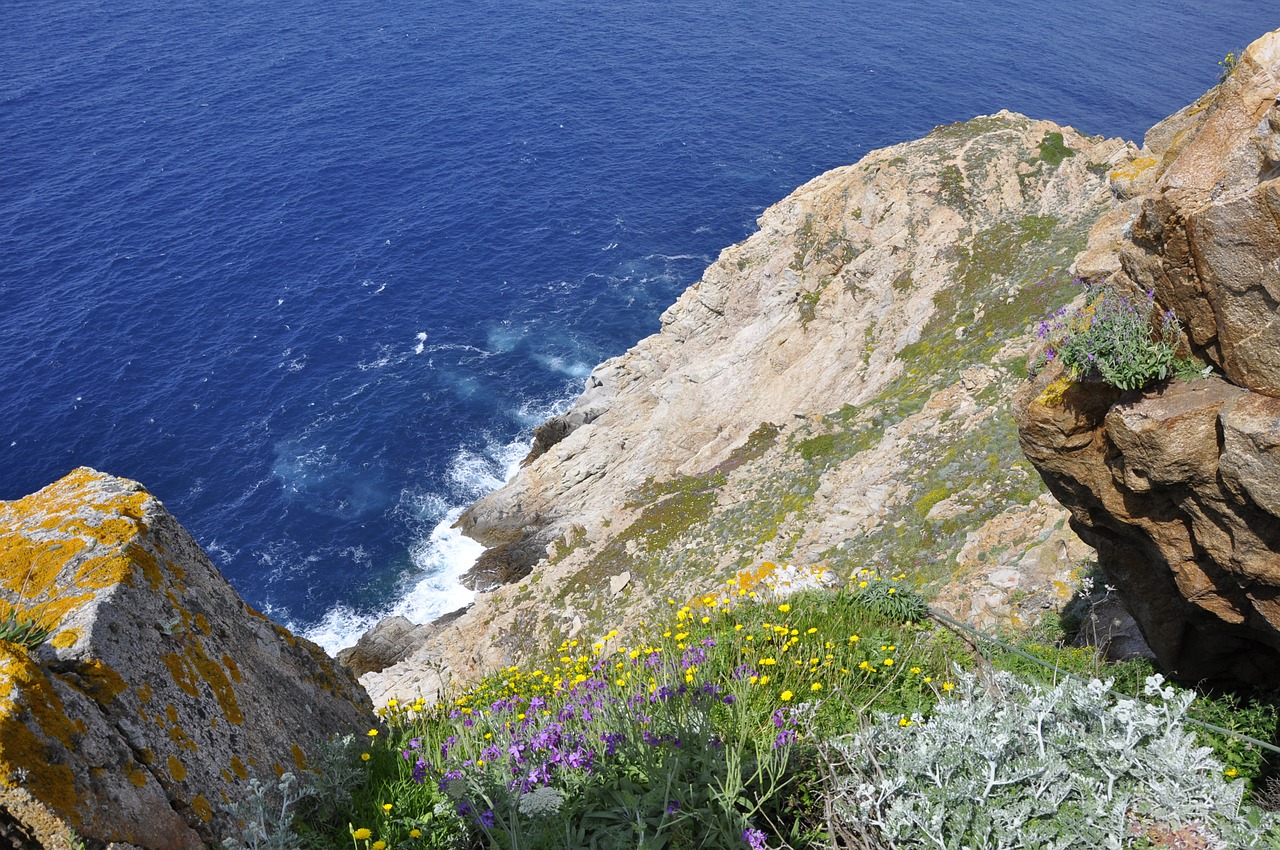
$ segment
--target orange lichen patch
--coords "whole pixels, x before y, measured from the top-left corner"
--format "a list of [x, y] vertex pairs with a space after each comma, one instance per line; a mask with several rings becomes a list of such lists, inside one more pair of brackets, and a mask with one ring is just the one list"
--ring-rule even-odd
[[213, 813], [211, 807], [206, 798], [201, 795], [198, 795], [192, 799], [191, 804], [192, 808], [201, 820], [206, 823], [210, 821]]
[[241, 725], [244, 720], [232, 683], [221, 665], [206, 654], [201, 643], [193, 638], [184, 648], [185, 658], [174, 653], [166, 655], [164, 661], [175, 683], [190, 696], [199, 698], [201, 693], [197, 679], [206, 683], [217, 700], [226, 720], [233, 725]]
[[59, 649], [64, 649], [73, 646], [80, 639], [81, 631], [76, 628], [69, 628], [63, 630], [56, 634], [50, 642], [53, 647]]
[[132, 768], [127, 771], [128, 778], [135, 786], [140, 788], [145, 786], [147, 782], [147, 773], [139, 768]]
[[99, 705], [105, 707], [115, 700], [122, 693], [129, 688], [122, 676], [100, 660], [95, 659], [77, 664], [77, 672], [86, 684], [85, 692]]
[[1111, 179], [1131, 180], [1135, 179], [1141, 174], [1149, 169], [1158, 165], [1158, 161], [1150, 157], [1138, 157], [1110, 173]]
[[208, 620], [203, 613], [200, 613], [195, 616], [194, 621], [196, 627], [206, 636], [210, 634], [211, 628]]
[[248, 778], [248, 771], [244, 764], [238, 756], [232, 756], [230, 763], [230, 766], [235, 775], [242, 780]]
[[62, 814], [76, 828], [81, 827], [80, 797], [75, 775], [66, 763], [65, 751], [74, 748], [77, 735], [74, 723], [68, 718], [63, 704], [44, 670], [20, 650], [6, 643], [0, 643], [0, 786], [15, 787], [14, 774], [20, 769], [25, 772], [22, 784], [37, 800]]
[[187, 771], [181, 760], [175, 755], [170, 755], [168, 759], [168, 767], [170, 775], [176, 782], [181, 782], [187, 777]]
[[238, 666], [232, 658], [225, 653], [222, 657], [223, 666], [227, 668], [231, 678], [234, 682], [238, 683], [242, 681], [242, 675], [238, 668]]
[[241, 725], [244, 719], [238, 704], [234, 688], [226, 672], [218, 662], [210, 659], [198, 641], [192, 641], [185, 649], [189, 661], [202, 679], [209, 685], [217, 699], [227, 721], [233, 725]]
[[24, 534], [21, 526], [14, 524], [4, 524], [8, 531], [0, 541], [0, 564], [4, 565], [0, 578], [5, 588], [25, 598], [35, 598], [53, 587], [56, 579], [67, 563], [85, 548], [85, 542], [78, 539], [31, 539]]
[[296, 743], [291, 745], [291, 753], [298, 771], [303, 772], [309, 770], [309, 768], [305, 753]]
[[177, 710], [175, 706], [171, 704], [166, 704], [165, 714], [167, 719], [170, 724], [177, 724], [179, 721]]
[[277, 634], [291, 647], [296, 647], [298, 644], [296, 637], [287, 629], [273, 622], [272, 625]]
[[153, 697], [153, 693], [150, 687], [146, 684], [142, 684], [137, 688], [135, 692], [141, 704], [149, 704]]
[[1057, 407], [1062, 404], [1065, 393], [1073, 385], [1073, 381], [1066, 375], [1061, 375], [1049, 384], [1045, 388], [1036, 399], [1034, 403], [1047, 407]]
[[164, 657], [164, 662], [170, 673], [172, 678], [179, 688], [193, 698], [198, 698], [200, 694], [196, 681], [184, 658], [175, 653], [169, 653]]
[[145, 765], [151, 765], [154, 761], [154, 752], [149, 748], [145, 748], [138, 753], [138, 760]]
[[228, 770], [224, 769], [219, 772], [221, 777], [225, 783], [229, 783], [233, 782], [233, 776]]
[[284, 766], [277, 762], [278, 763], [273, 763], [272, 768], [278, 778], [282, 776], [285, 772]]
[[169, 735], [171, 739], [179, 748], [193, 752], [197, 750], [197, 746], [194, 741], [190, 738], [180, 726], [172, 726], [169, 730]]
[[140, 568], [151, 590], [156, 591], [161, 587], [163, 577], [159, 562], [148, 550], [135, 542], [127, 546], [124, 550], [129, 559]]

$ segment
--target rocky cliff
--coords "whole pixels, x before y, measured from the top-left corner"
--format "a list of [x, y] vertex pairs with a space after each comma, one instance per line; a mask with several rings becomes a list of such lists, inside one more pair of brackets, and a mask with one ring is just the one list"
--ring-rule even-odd
[[1017, 408], [1022, 445], [1056, 497], [1072, 511], [1072, 527], [1098, 551], [1100, 564], [1125, 601], [1164, 667], [1187, 679], [1224, 679], [1273, 685], [1280, 679], [1280, 309], [1280, 30], [1251, 44], [1232, 74], [1204, 98], [1152, 129], [1139, 156], [1112, 176], [1118, 192], [1129, 198], [1110, 218], [1124, 222], [1121, 239], [1100, 231], [1090, 243], [1093, 255], [1114, 289], [1153, 293], [1161, 308], [1173, 309], [1188, 333], [1184, 346], [1212, 367], [1213, 376], [1190, 382], [1173, 381], [1128, 394], [1089, 381], [1068, 386], [1057, 370], [1049, 369], [1019, 392]]
[[32, 649], [0, 639], [0, 834], [14, 846], [71, 847], [71, 831], [93, 842], [122, 842], [156, 850], [203, 847], [224, 834], [229, 824], [228, 804], [245, 797], [248, 779], [273, 780], [282, 772], [305, 769], [308, 753], [330, 735], [365, 730], [374, 719], [369, 700], [349, 674], [321, 651], [247, 607], [178, 522], [138, 484], [81, 468], [30, 497], [0, 504], [0, 620], [9, 615], [50, 628], [49, 638]]
[[952, 610], [985, 626], [1035, 614], [1066, 598], [1072, 573], [1085, 553], [1017, 446], [1008, 400], [1024, 373], [1030, 321], [1077, 295], [1067, 270], [1091, 227], [1115, 205], [1107, 174], [1131, 166], [1136, 148], [1006, 112], [936, 129], [927, 138], [872, 153], [858, 163], [820, 176], [762, 214], [757, 234], [727, 250], [662, 316], [662, 330], [594, 370], [574, 408], [541, 428], [523, 468], [512, 481], [471, 508], [459, 521], [466, 532], [490, 547], [472, 577], [482, 591], [466, 614], [433, 629], [413, 631], [400, 622], [387, 629], [417, 642], [389, 649], [393, 666], [361, 677], [375, 701], [434, 688], [441, 673], [456, 680], [518, 659], [563, 637], [624, 630], [674, 599], [688, 600], [744, 570], [759, 575], [771, 561], [826, 567], [838, 576], [863, 565], [899, 570], [938, 589]]

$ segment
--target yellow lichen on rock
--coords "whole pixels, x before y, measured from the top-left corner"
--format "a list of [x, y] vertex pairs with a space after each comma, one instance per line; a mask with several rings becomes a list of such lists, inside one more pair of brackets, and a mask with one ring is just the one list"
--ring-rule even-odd
[[56, 754], [57, 745], [67, 749], [74, 748], [77, 735], [73, 722], [68, 718], [62, 702], [42, 668], [15, 645], [0, 642], [0, 786], [28, 788], [43, 804], [71, 819], [73, 826], [79, 826], [78, 809], [79, 798], [74, 773]]
[[1137, 157], [1124, 165], [1114, 170], [1110, 174], [1111, 179], [1132, 181], [1138, 178], [1142, 173], [1160, 164], [1154, 157]]

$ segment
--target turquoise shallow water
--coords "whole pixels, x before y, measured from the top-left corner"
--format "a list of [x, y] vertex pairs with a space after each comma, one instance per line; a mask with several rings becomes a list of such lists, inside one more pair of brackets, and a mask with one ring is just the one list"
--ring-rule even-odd
[[335, 647], [392, 606], [421, 619], [466, 600], [453, 580], [475, 549], [446, 530], [449, 516], [503, 479], [533, 424], [574, 394], [591, 366], [657, 329], [657, 315], [724, 247], [749, 235], [759, 212], [811, 176], [949, 122], [1005, 108], [1131, 139], [1215, 82], [1218, 59], [1274, 26], [1257, 2], [1213, 3], [1089, 0], [1053, 7], [1009, 0], [651, 2], [382, 0], [375, 2], [76, 0], [55, 4], [13, 0], [0, 39], [0, 499], [19, 497], [84, 464], [143, 481], [182, 519], [248, 601]]

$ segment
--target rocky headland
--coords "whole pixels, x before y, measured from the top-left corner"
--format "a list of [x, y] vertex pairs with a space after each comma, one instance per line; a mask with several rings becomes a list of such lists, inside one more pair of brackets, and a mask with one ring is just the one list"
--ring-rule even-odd
[[[1280, 670], [1280, 112], [1280, 30], [1254, 43], [1225, 83], [1151, 130], [1142, 147], [1006, 112], [947, 126], [814, 179], [765, 212], [753, 237], [728, 249], [662, 316], [662, 330], [594, 370], [574, 407], [539, 428], [519, 474], [462, 515], [460, 527], [489, 548], [467, 579], [478, 592], [473, 605], [430, 624], [384, 620], [338, 663], [245, 605], [179, 523], [140, 485], [82, 468], [28, 498], [0, 503], [0, 615], [48, 625], [44, 639], [0, 642], [0, 836], [14, 846], [72, 847], [73, 832], [94, 845], [200, 848], [224, 838], [249, 782], [303, 769], [317, 744], [331, 735], [368, 730], [374, 704], [423, 696], [539, 655], [562, 640], [632, 630], [661, 611], [735, 580], [764, 583], [785, 562], [842, 576], [868, 566], [907, 575], [935, 607], [979, 628], [1015, 629], [1058, 614], [1095, 558], [1164, 666], [1182, 676], [1275, 684]], [[1083, 296], [1076, 275], [1154, 297], [1186, 326], [1185, 350], [1204, 359], [1207, 376], [1127, 393], [1050, 368], [1028, 375], [1040, 346], [1035, 321]]]
[[[362, 649], [362, 681], [376, 702], [394, 695], [431, 693], [442, 675], [456, 682], [531, 655], [564, 637], [626, 630], [676, 599], [682, 602], [766, 561], [828, 568], [883, 566], [933, 586], [940, 604], [967, 621], [992, 627], [1053, 611], [1073, 593], [1074, 577], [1088, 554], [1019, 450], [1009, 402], [1024, 378], [1031, 320], [1073, 299], [1079, 291], [1068, 270], [1089, 234], [1118, 204], [1109, 174], [1130, 169], [1139, 151], [1120, 139], [1088, 138], [1072, 129], [1006, 112], [940, 128], [925, 138], [870, 154], [856, 165], [829, 171], [765, 212], [749, 240], [727, 249], [663, 316], [661, 331], [600, 365], [571, 410], [542, 426], [513, 481], [477, 503], [460, 518], [465, 532], [490, 547], [469, 578], [480, 593], [466, 612], [435, 628], [409, 630], [403, 622], [375, 628]], [[381, 644], [385, 670], [364, 651]]]

